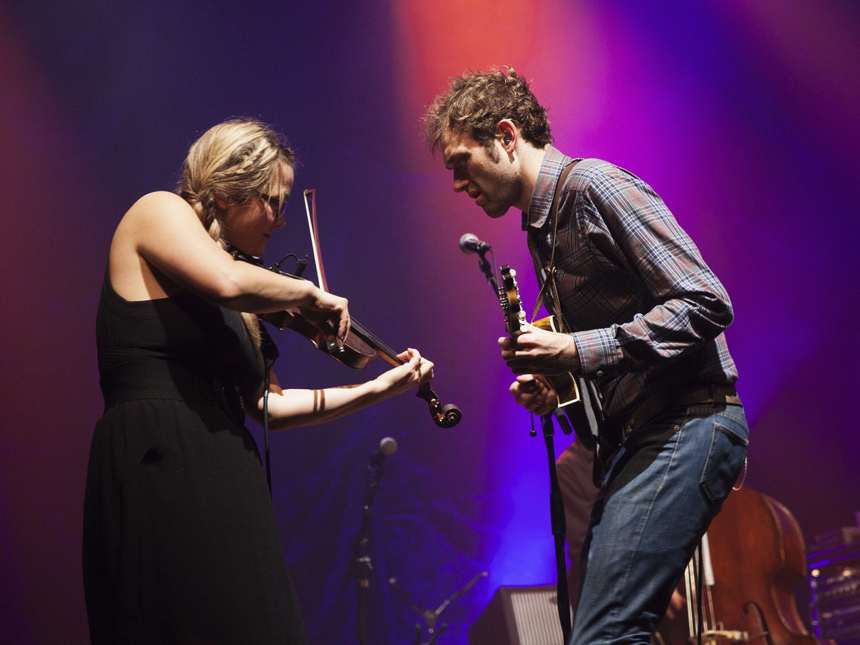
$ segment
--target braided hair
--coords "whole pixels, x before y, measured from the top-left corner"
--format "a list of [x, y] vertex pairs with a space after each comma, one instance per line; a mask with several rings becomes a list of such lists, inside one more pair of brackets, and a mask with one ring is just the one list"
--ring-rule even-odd
[[[295, 157], [286, 140], [269, 126], [254, 119], [230, 119], [211, 128], [192, 144], [184, 163], [181, 177], [176, 192], [192, 207], [210, 236], [226, 250], [227, 244], [219, 217], [218, 198], [242, 202], [257, 195], [264, 194], [286, 168], [295, 169]], [[259, 323], [255, 315], [243, 313], [243, 319], [256, 345], [260, 342]]]

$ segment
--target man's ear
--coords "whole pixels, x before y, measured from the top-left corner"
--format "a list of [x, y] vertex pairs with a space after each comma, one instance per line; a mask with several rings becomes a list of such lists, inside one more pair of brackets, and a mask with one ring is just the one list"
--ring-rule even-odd
[[516, 144], [518, 136], [518, 131], [516, 126], [510, 119], [503, 119], [496, 125], [496, 138], [500, 140], [502, 144], [508, 152], [512, 152]]

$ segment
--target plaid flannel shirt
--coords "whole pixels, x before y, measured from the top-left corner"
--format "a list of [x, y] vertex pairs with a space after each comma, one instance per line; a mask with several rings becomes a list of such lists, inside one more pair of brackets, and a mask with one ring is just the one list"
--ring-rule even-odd
[[[565, 182], [559, 199], [555, 267], [562, 313], [571, 330], [581, 360], [583, 377], [593, 378], [604, 397], [605, 412], [612, 418], [622, 418], [649, 396], [668, 389], [712, 383], [729, 384], [737, 381], [737, 370], [730, 355], [723, 332], [734, 319], [729, 296], [659, 196], [635, 175], [602, 160], [579, 160]], [[549, 215], [559, 175], [572, 159], [549, 146], [523, 222], [538, 275], [551, 256]], [[544, 298], [544, 306], [552, 313], [552, 298]]]

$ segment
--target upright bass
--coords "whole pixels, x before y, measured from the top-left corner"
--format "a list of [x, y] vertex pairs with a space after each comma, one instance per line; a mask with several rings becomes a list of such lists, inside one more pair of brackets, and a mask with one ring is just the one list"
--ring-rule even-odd
[[686, 599], [686, 608], [672, 618], [665, 617], [653, 639], [655, 645], [692, 645], [698, 642], [700, 605], [701, 609], [701, 642], [710, 645], [725, 645], [747, 643], [758, 645], [823, 645], [832, 641], [821, 641], [808, 632], [799, 614], [794, 594], [795, 585], [806, 578], [806, 558], [803, 538], [797, 522], [785, 506], [768, 496], [746, 487], [732, 491], [723, 504], [722, 510], [712, 522], [700, 546], [701, 556], [694, 557], [679, 588]]

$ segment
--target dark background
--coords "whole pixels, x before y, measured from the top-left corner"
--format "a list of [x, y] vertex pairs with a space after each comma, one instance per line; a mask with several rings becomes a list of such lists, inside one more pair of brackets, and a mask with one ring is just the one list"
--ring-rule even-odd
[[[570, 155], [606, 158], [640, 175], [661, 194], [725, 284], [735, 305], [736, 321], [728, 334], [752, 431], [747, 484], [780, 500], [794, 513], [809, 544], [819, 533], [857, 524], [859, 446], [851, 410], [857, 405], [858, 223], [855, 189], [860, 163], [859, 5], [849, 0], [739, 0], [631, 3], [612, 0], [479, 0], [445, 3], [404, 0], [288, 2], [0, 1], [0, 211], [3, 223], [0, 433], [0, 643], [86, 643], [87, 629], [80, 571], [81, 511], [89, 438], [102, 409], [95, 358], [94, 317], [111, 234], [125, 210], [146, 191], [173, 188], [187, 148], [205, 129], [231, 116], [255, 116], [285, 131], [301, 161], [294, 193], [316, 188], [320, 237], [331, 291], [349, 297], [352, 314], [394, 348], [416, 347], [436, 364], [435, 388], [444, 402], [460, 405], [464, 419], [455, 429], [439, 430], [429, 420], [424, 403], [407, 394], [332, 424], [272, 435], [274, 498], [285, 550], [313, 644], [356, 641], [356, 600], [350, 571], [351, 543], [361, 521], [367, 459], [386, 435], [398, 440], [374, 502], [368, 640], [377, 644], [411, 642], [420, 617], [385, 582], [393, 576], [419, 607], [434, 608], [482, 571], [490, 574], [440, 616], [449, 626], [439, 643], [460, 643], [498, 586], [555, 583], [544, 442], [528, 437], [529, 418], [506, 393], [510, 378], [494, 343], [505, 332], [498, 306], [473, 257], [460, 254], [456, 241], [468, 231], [493, 244], [496, 262], [519, 268], [523, 301], [531, 304], [537, 295], [517, 211], [495, 222], [451, 190], [451, 177], [423, 146], [419, 116], [449, 76], [507, 63], [534, 80], [533, 91], [548, 108], [558, 147]], [[279, 378], [284, 385], [314, 387], [354, 382], [380, 373], [384, 363], [357, 374], [323, 356], [300, 336], [279, 333]], [[302, 200], [294, 198], [287, 227], [271, 242], [266, 261], [310, 250]], [[556, 453], [569, 440], [558, 435]]]

